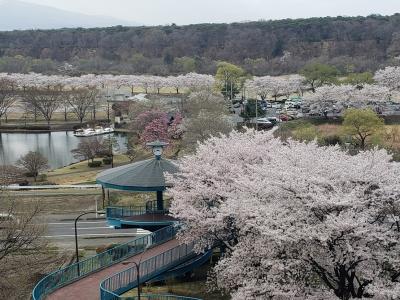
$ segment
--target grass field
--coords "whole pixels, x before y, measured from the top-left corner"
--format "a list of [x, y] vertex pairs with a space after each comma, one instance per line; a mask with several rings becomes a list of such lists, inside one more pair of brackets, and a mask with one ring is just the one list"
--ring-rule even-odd
[[[57, 184], [90, 184], [95, 182], [96, 175], [100, 172], [111, 167], [110, 165], [103, 165], [97, 168], [89, 168], [87, 161], [82, 161], [74, 164], [47, 172], [47, 181]], [[114, 155], [114, 165], [117, 166], [129, 163], [129, 158], [125, 155]], [[99, 158], [94, 160], [101, 160]]]
[[[28, 116], [25, 120], [24, 114], [21, 112], [9, 112], [8, 115], [8, 119], [7, 123], [3, 118], [1, 123], [2, 125], [9, 124], [9, 125], [14, 124], [24, 124], [25, 122], [28, 124], [43, 125], [47, 125], [47, 122], [42, 116], [38, 115], [36, 123], [32, 116]], [[64, 113], [62, 112], [55, 112], [50, 123], [53, 124], [62, 124], [66, 123]], [[79, 122], [79, 121], [75, 114], [70, 111], [67, 115], [67, 123], [75, 123]], [[107, 114], [106, 111], [101, 110], [96, 113], [96, 120], [102, 120], [107, 118]], [[91, 121], [90, 113], [84, 121]]]

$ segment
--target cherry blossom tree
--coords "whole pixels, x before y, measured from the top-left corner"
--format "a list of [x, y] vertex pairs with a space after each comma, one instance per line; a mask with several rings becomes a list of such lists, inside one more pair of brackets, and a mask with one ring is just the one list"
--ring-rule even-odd
[[303, 104], [310, 108], [311, 112], [318, 113], [325, 113], [333, 111], [341, 112], [348, 108], [368, 108], [368, 107], [376, 109], [386, 103], [390, 100], [391, 93], [388, 87], [377, 85], [370, 85], [366, 84], [361, 90], [355, 86], [349, 85], [329, 85], [320, 87], [316, 89], [315, 93], [311, 93], [304, 96]]
[[383, 69], [379, 70], [375, 73], [374, 80], [381, 85], [384, 86], [388, 87], [390, 90], [395, 91], [399, 91], [400, 89], [400, 67], [396, 67], [390, 66]]
[[158, 118], [153, 120], [147, 124], [140, 136], [140, 140], [143, 145], [146, 146], [146, 144], [153, 141], [158, 140], [165, 142], [169, 142], [168, 127], [168, 119], [166, 116], [162, 118]]
[[154, 118], [150, 121], [149, 121], [140, 134], [140, 140], [145, 147], [147, 143], [157, 140], [160, 140], [165, 142], [169, 142], [173, 139], [179, 139], [183, 133], [181, 125], [182, 121], [182, 117], [181, 117], [180, 113], [177, 113], [170, 119], [166, 113], [162, 113], [156, 118]]
[[2, 79], [0, 75], [0, 123], [2, 117], [7, 115], [8, 110], [16, 103], [17, 99], [17, 93], [16, 89], [15, 82], [7, 79]]
[[146, 126], [154, 120], [159, 119], [167, 119], [167, 114], [158, 110], [150, 110], [139, 114], [134, 120], [132, 124], [131, 129], [135, 130], [136, 131], [140, 134], [145, 128]]
[[151, 87], [155, 92], [159, 93], [161, 88], [166, 87], [174, 88], [178, 94], [180, 89], [185, 88], [190, 90], [205, 89], [209, 89], [213, 87], [215, 83], [214, 77], [210, 75], [191, 73], [183, 75], [166, 77], [160, 76], [138, 75], [118, 75], [104, 74], [100, 75], [90, 74], [83, 75], [79, 77], [54, 75], [46, 75], [35, 73], [24, 74], [12, 73], [13, 74], [0, 73], [0, 79], [6, 79], [16, 82], [16, 85], [21, 88], [34, 87], [39, 88], [45, 88], [53, 86], [61, 86], [66, 89], [79, 87], [103, 89], [105, 88], [112, 89], [119, 89], [122, 87], [130, 87], [132, 95], [135, 88], [140, 87], [147, 93]]
[[383, 150], [374, 149], [351, 156], [336, 146], [320, 147], [315, 143], [303, 143], [291, 140], [285, 142], [273, 137], [272, 132], [258, 132], [249, 130], [243, 133], [234, 132], [227, 136], [212, 138], [200, 145], [195, 155], [183, 157], [180, 163], [180, 174], [170, 179], [175, 186], [167, 191], [173, 198], [170, 212], [185, 224], [179, 234], [181, 242], [195, 242], [197, 251], [202, 251], [215, 245], [225, 248], [225, 253], [214, 268], [216, 286], [230, 293], [233, 299], [397, 299], [400, 291], [400, 260], [398, 254], [400, 250], [400, 186], [399, 182], [400, 166]]
[[349, 85], [342, 85], [338, 86], [334, 85], [328, 85], [317, 88], [314, 93], [310, 93], [304, 96], [303, 105], [310, 108], [310, 113], [316, 113], [320, 114], [323, 113], [326, 117], [328, 112], [335, 111], [339, 112], [349, 107], [350, 107], [350, 100], [354, 91], [354, 87]]
[[284, 95], [288, 97], [294, 93], [300, 93], [302, 86], [302, 82], [304, 81], [304, 77], [297, 75], [291, 75], [286, 78], [282, 77], [276, 77], [270, 76], [256, 77], [246, 82], [246, 87], [251, 91], [256, 94], [264, 101], [268, 96], [272, 96], [276, 101], [278, 96]]

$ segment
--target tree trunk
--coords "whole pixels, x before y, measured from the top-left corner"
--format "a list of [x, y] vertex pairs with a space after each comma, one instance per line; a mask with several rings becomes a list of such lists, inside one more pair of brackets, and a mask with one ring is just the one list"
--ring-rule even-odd
[[365, 148], [365, 140], [366, 138], [365, 137], [361, 137], [360, 141], [360, 143], [361, 141], [360, 146], [363, 151]]

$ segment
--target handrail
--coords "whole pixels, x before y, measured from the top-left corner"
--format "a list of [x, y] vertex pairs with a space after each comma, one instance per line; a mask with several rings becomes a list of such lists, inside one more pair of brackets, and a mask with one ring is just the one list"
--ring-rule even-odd
[[168, 270], [175, 267], [191, 258], [196, 256], [194, 249], [194, 243], [182, 244], [161, 253], [141, 262], [139, 272], [140, 282], [137, 282], [137, 271], [136, 267], [132, 267], [111, 276], [102, 281], [100, 285], [100, 300], [111, 300], [124, 299], [118, 295], [138, 286], [138, 284], [146, 282]]
[[106, 210], [106, 214], [107, 218], [120, 219], [120, 218], [136, 216], [147, 214], [168, 214], [169, 210], [169, 201], [164, 200], [163, 204], [165, 209], [158, 211], [157, 200], [151, 200], [146, 202], [145, 206], [134, 205], [136, 206], [109, 206]]
[[[181, 296], [171, 295], [151, 294], [143, 294], [145, 295], [141, 295], [141, 299], [144, 300], [202, 300], [198, 298], [197, 298]], [[131, 300], [136, 300], [139, 298], [136, 296], [131, 296], [129, 297], [121, 297], [118, 299]]]
[[165, 227], [148, 235], [140, 237], [126, 243], [122, 244], [84, 260], [80, 261], [79, 264], [80, 273], [78, 275], [78, 262], [53, 272], [41, 279], [34, 288], [32, 292], [33, 300], [41, 300], [46, 295], [57, 289], [75, 281], [90, 274], [128, 258], [144, 251], [145, 248], [161, 244], [173, 238], [177, 234], [178, 227], [172, 224], [171, 226]]
[[106, 216], [107, 218], [118, 219], [128, 217], [143, 215], [148, 214], [166, 214], [168, 213], [168, 209], [160, 210], [149, 210], [145, 208], [147, 207], [132, 207], [126, 206], [128, 207], [120, 206], [112, 206], [106, 208]]

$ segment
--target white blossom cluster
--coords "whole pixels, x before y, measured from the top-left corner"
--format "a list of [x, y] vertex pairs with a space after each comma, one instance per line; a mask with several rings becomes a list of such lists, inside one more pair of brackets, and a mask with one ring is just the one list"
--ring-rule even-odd
[[275, 97], [282, 95], [288, 96], [294, 93], [299, 93], [303, 87], [304, 77], [297, 75], [291, 75], [286, 78], [280, 77], [267, 76], [259, 77], [255, 77], [252, 79], [246, 81], [246, 88], [254, 93], [259, 96], [262, 100], [266, 99], [268, 95]]
[[154, 89], [158, 89], [166, 87], [173, 88], [178, 92], [180, 88], [186, 88], [193, 89], [210, 87], [214, 85], [214, 77], [210, 75], [191, 73], [184, 75], [164, 77], [145, 75], [98, 75], [90, 74], [77, 77], [54, 75], [46, 75], [35, 73], [24, 74], [16, 73], [6, 74], [8, 73], [0, 73], [0, 79], [6, 79], [16, 83], [19, 88], [34, 87], [39, 87], [58, 86], [64, 88], [81, 88], [85, 87], [100, 88], [116, 88], [127, 87], [134, 88], [139, 87], [147, 90], [149, 88]]
[[214, 268], [216, 284], [229, 292], [233, 299], [349, 299], [355, 298], [372, 299], [400, 299], [400, 181], [400, 164], [391, 161], [391, 156], [384, 150], [375, 149], [352, 156], [337, 147], [320, 147], [314, 143], [303, 143], [291, 140], [283, 142], [268, 132], [248, 131], [243, 133], [233, 132], [229, 136], [215, 137], [198, 146], [196, 154], [182, 158], [179, 175], [171, 179], [175, 186], [167, 191], [173, 198], [171, 210], [172, 215], [182, 220], [185, 225], [179, 236], [182, 242], [195, 241], [198, 252], [214, 245], [226, 246], [226, 253]]
[[332, 111], [340, 112], [347, 108], [355, 108], [376, 107], [397, 99], [392, 97], [392, 92], [386, 86], [366, 84], [362, 89], [349, 85], [329, 85], [320, 87], [316, 89], [315, 93], [309, 93], [304, 96], [303, 104], [310, 108], [311, 112]]

